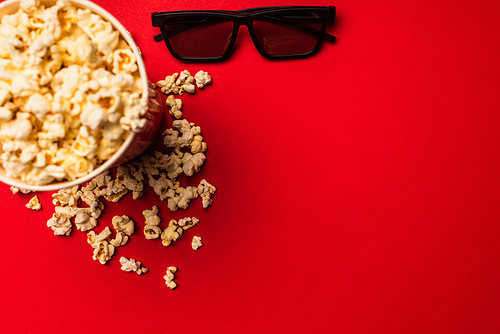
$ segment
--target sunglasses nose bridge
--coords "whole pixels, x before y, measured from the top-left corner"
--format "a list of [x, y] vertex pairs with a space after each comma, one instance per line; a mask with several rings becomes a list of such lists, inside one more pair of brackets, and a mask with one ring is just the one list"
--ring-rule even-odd
[[234, 30], [234, 34], [237, 35], [241, 26], [246, 26], [249, 30], [251, 24], [249, 18], [245, 17], [235, 17], [234, 19], [233, 17]]
[[[246, 17], [238, 17], [233, 20], [234, 26], [234, 42], [233, 49], [237, 48], [241, 45], [248, 42], [254, 46], [256, 46], [255, 33], [254, 35], [252, 24], [253, 18], [244, 16]], [[242, 26], [246, 27], [247, 33], [242, 35], [239, 31]]]

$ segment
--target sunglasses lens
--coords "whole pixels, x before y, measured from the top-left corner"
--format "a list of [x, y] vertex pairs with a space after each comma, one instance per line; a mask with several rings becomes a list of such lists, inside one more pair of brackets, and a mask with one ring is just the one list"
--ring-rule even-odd
[[252, 26], [258, 43], [263, 50], [268, 54], [273, 56], [292, 55], [301, 55], [311, 53], [320, 41], [320, 35], [323, 22], [322, 18], [313, 12], [303, 11], [299, 12], [272, 13], [264, 15], [254, 20]]
[[169, 43], [175, 53], [184, 58], [216, 58], [222, 56], [227, 50], [233, 34], [233, 22], [223, 18], [204, 16], [194, 16], [185, 16], [169, 19], [165, 26]]

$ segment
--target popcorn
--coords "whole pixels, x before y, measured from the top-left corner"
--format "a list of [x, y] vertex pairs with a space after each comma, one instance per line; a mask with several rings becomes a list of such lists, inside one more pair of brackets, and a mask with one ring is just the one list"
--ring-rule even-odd
[[111, 202], [117, 202], [131, 190], [133, 193], [133, 198], [137, 199], [141, 197], [144, 189], [142, 171], [138, 171], [132, 162], [128, 164], [118, 166], [117, 171], [116, 179], [112, 179], [110, 175], [106, 172], [93, 180], [94, 184], [95, 192], [102, 196], [107, 200]]
[[167, 95], [172, 93], [175, 94], [180, 94], [180, 89], [181, 88], [176, 85], [176, 81], [178, 76], [178, 73], [174, 73], [174, 74], [170, 76], [166, 76], [166, 78], [157, 82], [157, 85], [160, 89], [162, 93]]
[[101, 190], [101, 195], [107, 200], [111, 202], [118, 202], [122, 197], [128, 193], [128, 190], [123, 184], [116, 180], [112, 180], [110, 181], [109, 181], [106, 188]]
[[206, 159], [206, 156], [202, 153], [197, 153], [193, 155], [187, 152], [183, 155], [182, 161], [183, 165], [183, 170], [184, 174], [188, 176], [192, 176], [195, 173], [199, 172], [203, 164]]
[[15, 112], [17, 108], [14, 103], [10, 102], [6, 103], [0, 107], [0, 121], [8, 121], [12, 120], [14, 113]]
[[89, 208], [79, 208], [76, 210], [75, 221], [75, 225], [79, 231], [87, 231], [94, 228], [97, 224], [97, 219], [94, 217], [92, 217], [91, 209]]
[[135, 223], [128, 216], [124, 215], [120, 216], [114, 216], [112, 219], [112, 224], [114, 228], [118, 233], [121, 232], [125, 233], [127, 235], [131, 235], [134, 233]]
[[[174, 137], [170, 137], [167, 135], [172, 133], [170, 132], [164, 131], [164, 142], [165, 146], [175, 148], [181, 148], [186, 147], [190, 145], [193, 139], [195, 134], [199, 134], [199, 128], [194, 127], [194, 123], [189, 123], [187, 120], [184, 119], [180, 120], [175, 120], [172, 124], [174, 128], [180, 132], [181, 136], [179, 137], [177, 133]], [[171, 140], [175, 138], [175, 141]]]
[[103, 265], [107, 263], [112, 257], [115, 251], [116, 247], [118, 247], [126, 244], [129, 238], [121, 232], [117, 232], [117, 236], [115, 239], [111, 239], [112, 231], [107, 227], [97, 235], [94, 231], [90, 231], [87, 235], [87, 241], [92, 247], [94, 249], [93, 254], [93, 259], [98, 261]]
[[11, 98], [12, 97], [9, 91], [9, 90], [1, 88], [0, 89], [0, 106], [5, 106], [5, 105]]
[[162, 231], [160, 227], [151, 225], [145, 225], [143, 231], [144, 235], [146, 239], [151, 240], [160, 238]]
[[51, 228], [54, 232], [54, 235], [64, 235], [68, 236], [70, 235], [72, 230], [72, 226], [68, 216], [63, 215], [56, 213], [54, 213], [52, 217], [47, 221], [47, 226]]
[[87, 235], [87, 242], [94, 248], [96, 248], [101, 242], [106, 241], [111, 237], [112, 233], [109, 227], [106, 227], [105, 229], [98, 234], [97, 235], [94, 231], [90, 231]]
[[86, 33], [94, 42], [98, 52], [104, 55], [110, 55], [114, 49], [118, 46], [119, 41], [119, 33], [115, 31], [111, 24], [103, 20], [99, 15], [92, 13], [86, 9], [78, 9], [76, 18], [78, 27]]
[[143, 212], [142, 213], [145, 218], [145, 223], [146, 225], [159, 226], [161, 221], [161, 219], [158, 215], [158, 207], [156, 206], [152, 206], [154, 207], [150, 210], [143, 210]]
[[209, 84], [211, 84], [212, 80], [211, 76], [206, 72], [202, 70], [201, 70], [195, 74], [194, 78], [196, 82], [196, 86], [200, 89], [202, 89]]
[[121, 270], [125, 271], [126, 272], [135, 272], [139, 275], [146, 273], [149, 271], [147, 268], [143, 267], [141, 262], [137, 261], [134, 259], [129, 259], [125, 257], [122, 256], [119, 261], [122, 266], [121, 265]]
[[132, 163], [128, 165], [121, 165], [117, 167], [116, 182], [124, 187], [129, 191], [133, 191], [133, 199], [137, 199], [141, 197], [143, 193], [144, 188], [142, 172], [140, 175], [136, 171], [134, 172]]
[[174, 281], [175, 276], [174, 275], [177, 271], [178, 269], [174, 266], [169, 266], [166, 271], [166, 275], [164, 275], [165, 283], [169, 288], [173, 290], [174, 289], [178, 286], [177, 285]]
[[194, 217], [190, 218], [189, 216], [178, 221], [174, 219], [170, 220], [168, 227], [164, 229], [160, 236], [164, 246], [169, 246], [173, 242], [178, 240], [182, 236], [184, 231], [189, 229], [194, 226], [200, 221]]
[[184, 153], [176, 150], [168, 154], [155, 155], [157, 159], [159, 169], [165, 171], [168, 178], [173, 180], [183, 173], [182, 164], [182, 158]]
[[[103, 203], [99, 201], [97, 196], [94, 193], [96, 182], [92, 181], [80, 190], [78, 185], [68, 188], [59, 190], [58, 192], [52, 195], [55, 208], [55, 215], [59, 217], [63, 217], [69, 222], [69, 226], [71, 226], [70, 219], [74, 217], [74, 222], [77, 229], [81, 231], [87, 231], [93, 229], [97, 224], [97, 219], [101, 214], [104, 207]], [[79, 199], [88, 204], [88, 207], [77, 207]]]
[[78, 208], [74, 206], [75, 207], [65, 206], [56, 206], [55, 209], [55, 213], [66, 216], [69, 218], [76, 216]]
[[21, 0], [20, 2], [20, 6], [25, 12], [30, 13], [35, 11], [39, 5], [38, 0]]
[[176, 84], [179, 88], [179, 92], [180, 96], [185, 91], [191, 94], [195, 92], [194, 78], [190, 73], [189, 71], [185, 70], [183, 70], [176, 81]]
[[199, 195], [202, 199], [202, 204], [204, 209], [212, 205], [213, 201], [211, 197], [216, 192], [216, 188], [205, 180], [206, 179], [202, 179], [197, 189]]
[[176, 99], [173, 95], [169, 95], [166, 100], [166, 105], [170, 108], [168, 108], [170, 115], [177, 119], [183, 118], [182, 117], [182, 109], [183, 103], [182, 105], [182, 100], [178, 99]]
[[199, 219], [198, 219], [195, 217], [185, 217], [187, 218], [180, 219], [178, 222], [178, 226], [182, 227], [184, 229], [182, 230], [187, 230], [199, 223]]
[[113, 73], [117, 74], [123, 72], [128, 73], [132, 73], [138, 70], [137, 65], [135, 61], [135, 56], [130, 49], [121, 49], [113, 51]]
[[80, 127], [76, 138], [71, 147], [71, 152], [78, 156], [87, 157], [91, 159], [94, 158], [97, 147], [97, 140], [92, 136], [91, 132], [91, 128], [84, 125]]
[[129, 237], [123, 232], [118, 232], [115, 238], [115, 239], [110, 240], [110, 244], [111, 244], [115, 247], [119, 247], [127, 244]]
[[94, 249], [93, 254], [93, 260], [95, 260], [99, 261], [103, 265], [107, 263], [112, 257], [115, 251], [115, 247], [107, 242], [108, 241], [102, 241], [98, 243]]
[[169, 226], [161, 233], [161, 237], [162, 243], [165, 246], [169, 246], [172, 242], [176, 241], [182, 236], [183, 232], [183, 228], [179, 226], [177, 220], [173, 219], [169, 221]]
[[31, 122], [27, 119], [19, 119], [17, 118], [13, 120], [0, 124], [0, 137], [3, 140], [27, 140], [30, 135], [32, 130], [33, 130], [33, 126]]
[[75, 206], [80, 196], [78, 192], [78, 190], [79, 186], [77, 185], [70, 188], [62, 189], [58, 191], [58, 192], [52, 195], [53, 199], [53, 204], [56, 205], [60, 205], [58, 204], [64, 205]]
[[150, 178], [149, 181], [149, 185], [153, 188], [154, 192], [158, 195], [161, 200], [169, 199], [174, 197], [176, 193], [175, 191], [180, 187], [180, 183], [171, 179], [169, 179], [165, 173], [162, 173], [158, 179]]
[[142, 212], [145, 219], [145, 225], [143, 231], [144, 235], [148, 240], [157, 239], [159, 238], [162, 232], [160, 226], [161, 219], [158, 215], [158, 210], [157, 206], [153, 206], [152, 210], [145, 210]]
[[192, 249], [196, 251], [197, 250], [203, 245], [201, 241], [202, 239], [202, 238], [198, 236], [194, 236], [191, 243]]
[[188, 70], [184, 70], [180, 73], [175, 73], [170, 76], [166, 76], [166, 78], [157, 82], [157, 86], [161, 89], [162, 93], [166, 95], [170, 94], [183, 95], [184, 91], [185, 91], [191, 94], [195, 92], [194, 78]]
[[190, 149], [192, 154], [202, 153], [206, 151], [207, 150], [207, 146], [206, 142], [203, 141], [203, 137], [200, 135], [195, 135], [193, 138], [192, 142], [190, 144]]
[[66, 173], [69, 180], [73, 180], [77, 178], [85, 175], [90, 172], [94, 169], [94, 163], [82, 157], [68, 153], [67, 154], [65, 159], [62, 163], [62, 167]]
[[50, 114], [45, 116], [42, 125], [42, 131], [38, 135], [38, 144], [40, 148], [47, 148], [46, 142], [54, 142], [64, 138], [68, 129], [63, 114]]
[[[146, 110], [142, 97], [142, 86], [138, 66], [134, 52], [111, 23], [89, 10], [73, 7], [69, 2], [61, 0], [51, 6], [46, 6], [35, 0], [23, 0], [19, 11], [2, 17], [0, 25], [0, 166], [5, 169], [7, 176], [35, 185], [43, 185], [58, 180], [73, 180], [92, 171], [115, 153], [130, 133], [141, 129], [147, 121], [142, 118]], [[29, 141], [25, 151], [6, 151], [3, 143], [20, 146]]]
[[19, 188], [20, 187], [11, 186], [10, 189], [13, 194], [15, 194], [19, 192], [24, 193], [22, 194], [27, 194], [33, 192], [32, 190]]
[[37, 119], [41, 121], [45, 120], [45, 115], [51, 111], [51, 105], [48, 99], [44, 96], [38, 93], [35, 93], [29, 97], [24, 107], [25, 110], [34, 114]]
[[26, 181], [31, 184], [37, 181], [37, 180], [44, 184], [52, 183], [55, 180], [62, 180], [66, 175], [64, 167], [52, 164], [48, 164], [44, 169], [36, 167], [26, 174]]
[[38, 211], [39, 210], [41, 210], [41, 205], [37, 196], [35, 196], [30, 199], [30, 200], [26, 205], [27, 208]]
[[186, 188], [180, 187], [175, 190], [175, 195], [168, 199], [168, 205], [167, 203], [168, 208], [172, 211], [176, 211], [180, 208], [183, 209], [187, 209], [191, 200], [197, 198], [198, 196], [197, 188], [190, 186]]

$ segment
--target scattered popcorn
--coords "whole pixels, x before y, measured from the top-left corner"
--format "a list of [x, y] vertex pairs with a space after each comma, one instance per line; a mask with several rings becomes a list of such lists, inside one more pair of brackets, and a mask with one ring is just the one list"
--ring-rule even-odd
[[183, 70], [182, 72], [171, 75], [165, 77], [165, 79], [157, 82], [157, 86], [161, 89], [162, 93], [166, 95], [172, 94], [179, 95], [183, 95], [184, 91], [193, 94], [196, 87], [202, 89], [213, 81], [208, 72], [201, 70], [196, 73], [194, 78], [189, 71]]
[[[38, 1], [21, 1], [20, 9], [15, 13], [2, 16], [0, 24], [0, 66], [1, 70], [0, 95], [0, 165], [5, 171], [7, 177], [15, 178], [34, 185], [44, 185], [54, 181], [73, 180], [90, 172], [114, 154], [131, 132], [137, 131], [145, 125], [146, 119], [141, 118], [145, 111], [140, 76], [135, 55], [130, 47], [111, 23], [87, 9], [73, 7], [68, 1], [60, 0], [49, 6]], [[187, 91], [188, 79], [182, 73], [181, 89]]]
[[204, 209], [212, 205], [213, 201], [211, 197], [216, 192], [216, 188], [205, 180], [206, 179], [202, 179], [199, 185], [197, 190], [199, 195], [202, 199], [202, 203]]
[[137, 261], [134, 259], [129, 259], [125, 257], [122, 256], [119, 261], [122, 266], [121, 265], [121, 270], [122, 270], [126, 272], [135, 272], [139, 275], [146, 273], [149, 271], [147, 268], [143, 267], [141, 262]]
[[122, 233], [118, 232], [116, 239], [111, 240], [112, 233], [109, 227], [107, 227], [97, 235], [94, 231], [90, 231], [87, 235], [87, 242], [94, 248], [93, 255], [93, 259], [98, 261], [102, 264], [106, 264], [112, 257], [115, 251], [115, 248], [123, 245], [127, 243], [128, 237]]
[[202, 89], [209, 84], [211, 84], [212, 80], [211, 76], [206, 72], [202, 70], [200, 70], [200, 71], [196, 73], [194, 77], [196, 82], [196, 86], [200, 89]]
[[92, 213], [90, 208], [77, 208], [74, 222], [78, 230], [83, 231], [87, 231], [93, 229], [97, 224], [97, 219], [94, 217], [92, 217]]
[[185, 217], [187, 218], [180, 219], [178, 222], [178, 226], [182, 227], [183, 230], [187, 230], [198, 224], [199, 221], [200, 220], [195, 217]]
[[66, 216], [69, 218], [76, 216], [78, 208], [74, 206], [56, 206], [55, 209], [55, 213]]
[[96, 180], [91, 180], [87, 185], [78, 190], [76, 189], [74, 197], [76, 201], [73, 201], [73, 204], [71, 204], [73, 207], [78, 199], [80, 199], [90, 207], [95, 210], [102, 209], [103, 206], [99, 199], [102, 194], [101, 189], [97, 185]]
[[202, 166], [206, 159], [206, 156], [202, 153], [197, 153], [193, 155], [187, 152], [183, 155], [182, 161], [183, 165], [183, 171], [185, 175], [190, 176], [200, 171]]
[[72, 206], [76, 205], [77, 202], [79, 198], [78, 190], [79, 186], [72, 186], [74, 187], [59, 190], [58, 192], [52, 195], [53, 199], [53, 204], [56, 205], [60, 204], [63, 205], [67, 205]]
[[56, 213], [54, 213], [52, 217], [47, 221], [47, 226], [51, 228], [54, 232], [54, 235], [64, 235], [69, 236], [71, 233], [72, 229], [72, 225], [70, 221], [68, 216], [63, 215]]
[[180, 208], [183, 209], [187, 209], [192, 199], [196, 199], [198, 196], [197, 187], [188, 186], [187, 188], [180, 187], [176, 189], [173, 197], [168, 198], [168, 202], [167, 204], [168, 208], [172, 211], [176, 211]]
[[162, 93], [166, 95], [171, 94], [176, 94], [183, 95], [181, 94], [180, 93], [180, 89], [181, 88], [176, 85], [176, 81], [179, 74], [178, 73], [174, 73], [174, 74], [170, 76], [166, 76], [166, 78], [157, 82], [157, 85], [160, 89]]
[[149, 225], [158, 226], [160, 225], [161, 219], [158, 215], [158, 207], [156, 206], [152, 206], [154, 207], [150, 210], [143, 210], [143, 212], [142, 213], [145, 218], [145, 224]]
[[13, 194], [17, 194], [19, 192], [25, 194], [27, 194], [33, 192], [32, 190], [24, 189], [18, 187], [12, 186], [11, 185], [10, 189]]
[[114, 216], [112, 219], [112, 224], [114, 228], [117, 232], [122, 232], [126, 234], [127, 235], [131, 235], [134, 233], [135, 223], [128, 216], [124, 215], [120, 216]]
[[194, 236], [191, 243], [192, 249], [196, 251], [200, 247], [203, 245], [201, 239], [202, 241], [202, 238], [198, 236]]
[[[168, 152], [154, 151], [151, 156], [144, 155], [132, 161], [105, 172], [83, 185], [60, 190], [52, 195], [55, 212], [47, 222], [56, 235], [70, 235], [72, 227], [71, 219], [73, 219], [77, 230], [87, 231], [87, 241], [93, 249], [93, 259], [103, 264], [112, 259], [117, 247], [126, 245], [135, 229], [135, 223], [127, 216], [113, 216], [111, 223], [116, 232], [115, 237], [108, 225], [99, 233], [93, 231], [104, 208], [103, 200], [110, 202], [117, 202], [131, 191], [134, 200], [143, 196], [145, 180], [162, 201], [166, 199], [169, 210], [187, 209], [191, 201], [201, 197], [203, 208], [211, 206], [213, 202], [212, 197], [217, 188], [203, 178], [197, 186], [183, 187], [177, 178], [183, 174], [189, 177], [200, 170], [206, 158], [204, 154], [207, 149], [200, 127], [184, 119], [175, 119], [171, 128], [163, 132], [163, 140]], [[161, 239], [162, 245], [167, 246], [180, 239], [184, 232], [198, 224], [200, 220], [195, 217], [186, 217], [178, 220], [172, 219], [164, 230], [160, 229], [161, 219], [158, 206], [141, 211], [145, 219], [144, 234], [147, 239]], [[10, 152], [24, 150], [26, 159], [34, 155], [34, 161], [42, 161], [46, 155], [38, 157], [35, 149], [31, 151], [29, 142], [2, 143], [3, 150]], [[124, 271], [130, 272], [134, 271], [140, 274], [148, 272], [139, 261], [122, 257], [119, 261]], [[85, 129], [80, 131], [80, 138], [84, 138], [76, 149], [81, 155], [98, 153], [91, 153], [94, 145], [88, 137]], [[112, 111], [120, 97], [104, 94], [87, 97], [96, 100], [105, 100], [110, 117], [114, 117]], [[169, 79], [171, 88], [178, 87], [178, 92], [182, 90], [177, 84], [183, 85], [190, 82], [189, 72], [183, 71], [180, 78], [177, 73]], [[178, 268], [172, 266], [168, 268], [165, 277], [166, 285], [175, 290], [177, 285], [174, 281], [174, 274]], [[198, 250], [202, 245], [202, 237], [194, 236], [191, 242], [192, 250]], [[103, 131], [109, 140], [120, 137], [112, 127]], [[66, 157], [56, 149], [47, 159], [52, 161]], [[98, 84], [89, 82], [84, 90], [98, 92]], [[56, 123], [60, 120], [46, 112], [45, 119]], [[0, 103], [10, 95], [3, 92], [0, 84]], [[11, 187], [13, 194], [23, 190]], [[43, 110], [38, 110], [38, 117], [43, 118]], [[80, 203], [88, 206], [79, 207]], [[93, 120], [98, 120], [97, 114]]]
[[128, 193], [128, 190], [123, 184], [116, 180], [111, 180], [111, 181], [107, 183], [107, 187], [101, 190], [101, 194], [104, 198], [110, 202], [117, 202], [124, 196]]
[[182, 106], [183, 108], [182, 100], [178, 99], [176, 99], [173, 95], [169, 95], [166, 100], [166, 104], [168, 107], [169, 112], [171, 116], [177, 119], [183, 118], [182, 117]]
[[175, 182], [170, 179], [168, 179], [166, 174], [162, 173], [158, 179], [150, 177], [149, 184], [162, 201], [169, 198], [173, 198], [175, 196], [175, 192], [179, 187], [179, 182]]
[[118, 232], [115, 238], [115, 239], [110, 240], [110, 245], [111, 243], [114, 247], [118, 247], [126, 245], [129, 239], [129, 237], [123, 232]]
[[143, 231], [146, 239], [151, 240], [157, 239], [160, 238], [162, 231], [160, 227], [151, 225], [145, 225]]
[[133, 200], [142, 197], [144, 189], [142, 170], [138, 169], [137, 164], [131, 163], [126, 163], [128, 164], [117, 166], [117, 172], [116, 179], [112, 179], [109, 175], [100, 182], [100, 187], [105, 186], [105, 188], [100, 190], [100, 195], [110, 202], [117, 202], [131, 190], [133, 194]]
[[200, 135], [195, 135], [190, 145], [190, 147], [191, 153], [196, 154], [204, 152], [207, 150], [207, 146], [206, 142], [203, 141], [203, 137]]
[[194, 78], [190, 73], [189, 71], [185, 70], [183, 70], [176, 81], [176, 84], [179, 88], [179, 94], [182, 95], [183, 91], [185, 91], [191, 94], [195, 92]]
[[178, 131], [176, 132], [172, 129], [168, 129], [163, 133], [163, 137], [165, 146], [177, 149], [190, 146], [193, 140], [195, 135], [199, 135], [201, 132], [201, 128], [196, 126], [185, 119], [173, 121], [172, 126]]
[[174, 219], [173, 219], [169, 221], [169, 226], [161, 233], [161, 237], [162, 243], [165, 246], [169, 246], [172, 242], [176, 241], [182, 236], [184, 229], [178, 225], [178, 221]]
[[26, 205], [27, 208], [38, 211], [39, 210], [41, 210], [41, 205], [37, 196], [35, 196], [30, 199], [30, 200]]
[[87, 242], [94, 248], [96, 248], [100, 242], [108, 240], [111, 237], [112, 233], [109, 227], [106, 227], [105, 229], [98, 234], [97, 235], [94, 231], [90, 231], [87, 235]]
[[93, 259], [99, 261], [102, 265], [106, 264], [112, 257], [114, 253], [115, 249], [115, 247], [107, 242], [108, 241], [100, 241], [94, 249], [93, 255]]
[[158, 239], [160, 236], [162, 231], [159, 227], [161, 219], [158, 215], [158, 206], [153, 206], [152, 210], [144, 210], [143, 215], [145, 218], [145, 224], [143, 232], [147, 240]]
[[116, 183], [115, 186], [121, 185], [129, 191], [133, 191], [133, 199], [137, 199], [143, 196], [144, 185], [142, 181], [144, 178], [141, 172], [140, 176], [138, 170], [135, 169], [136, 165], [130, 164], [124, 164], [126, 165], [121, 165], [117, 167]]
[[174, 266], [169, 266], [166, 271], [166, 275], [164, 275], [165, 283], [169, 288], [173, 290], [174, 289], [178, 286], [177, 285], [174, 281], [175, 276], [174, 275], [177, 271], [178, 269]]

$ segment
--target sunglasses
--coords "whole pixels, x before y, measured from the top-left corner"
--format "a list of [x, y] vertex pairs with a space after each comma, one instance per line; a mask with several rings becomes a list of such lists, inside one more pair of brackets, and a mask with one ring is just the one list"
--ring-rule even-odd
[[229, 57], [235, 44], [238, 31], [240, 26], [245, 25], [248, 29], [252, 40], [256, 48], [261, 55], [269, 59], [293, 59], [310, 57], [318, 52], [324, 40], [334, 42], [336, 37], [325, 32], [329, 21], [335, 20], [336, 10], [334, 6], [280, 6], [278, 7], [263, 7], [247, 9], [237, 11], [215, 10], [201, 10], [162, 12], [152, 12], [152, 26], [160, 28], [161, 34], [154, 36], [156, 42], [164, 41], [170, 53], [176, 58], [183, 61], [202, 62], [213, 62], [225, 60]]

